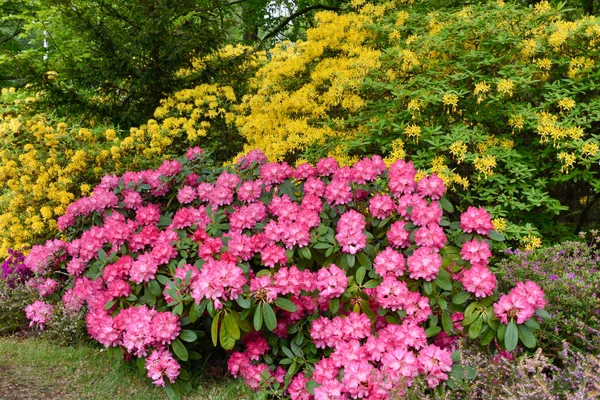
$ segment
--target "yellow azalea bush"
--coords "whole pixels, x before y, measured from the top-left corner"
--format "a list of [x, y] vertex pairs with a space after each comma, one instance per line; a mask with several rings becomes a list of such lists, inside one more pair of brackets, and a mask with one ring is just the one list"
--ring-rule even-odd
[[26, 90], [2, 89], [0, 96], [0, 216], [0, 257], [5, 257], [9, 248], [26, 249], [57, 233], [56, 218], [63, 214], [68, 204], [82, 196], [89, 195], [92, 187], [106, 174], [121, 174], [127, 170], [137, 170], [156, 167], [165, 159], [181, 155], [190, 147], [200, 145], [206, 150], [214, 153], [214, 158], [222, 162], [230, 159], [242, 149], [242, 142], [234, 123], [233, 107], [239, 100], [232, 86], [241, 87], [239, 80], [253, 72], [265, 59], [263, 52], [249, 53], [249, 48], [241, 46], [227, 46], [212, 55], [194, 61], [192, 69], [182, 70], [178, 73], [187, 77], [230, 63], [232, 77], [223, 84], [202, 84], [190, 89], [182, 90], [163, 100], [151, 119], [145, 124], [125, 132], [111, 126], [86, 126], [70, 121], [60, 121], [36, 112], [36, 96]]
[[244, 153], [258, 146], [273, 160], [315, 160], [330, 154], [346, 164], [363, 154], [381, 153], [389, 164], [399, 158], [409, 157], [424, 172], [438, 174], [450, 187], [456, 202], [463, 206], [474, 203], [482, 205], [499, 204], [490, 210], [494, 218], [501, 219], [507, 236], [517, 239], [542, 233], [553, 241], [566, 232], [556, 227], [568, 208], [571, 227], [581, 228], [599, 212], [579, 205], [578, 199], [583, 196], [598, 197], [600, 192], [599, 165], [600, 87], [597, 83], [599, 79], [600, 20], [594, 16], [568, 21], [560, 11], [543, 2], [531, 8], [502, 2], [467, 7], [457, 11], [424, 11], [425, 7], [400, 5], [396, 2], [374, 4], [357, 1], [353, 12], [338, 14], [327, 12], [318, 14], [316, 27], [308, 31], [306, 41], [280, 44], [272, 52], [270, 61], [258, 71], [239, 107], [236, 122], [247, 143]]

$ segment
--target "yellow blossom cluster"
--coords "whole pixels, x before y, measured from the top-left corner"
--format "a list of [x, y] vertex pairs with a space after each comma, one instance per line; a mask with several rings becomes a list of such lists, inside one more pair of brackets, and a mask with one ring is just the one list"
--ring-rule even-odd
[[[380, 65], [380, 52], [369, 46], [369, 41], [375, 36], [367, 29], [385, 9], [380, 6], [363, 6], [359, 12], [340, 15], [332, 12], [323, 12], [316, 15], [318, 26], [307, 31], [307, 41], [294, 43], [285, 42], [279, 44], [271, 51], [271, 61], [258, 71], [253, 82], [254, 92], [243, 99], [236, 122], [241, 134], [248, 140], [247, 151], [257, 147], [262, 148], [270, 159], [279, 160], [291, 151], [303, 150], [312, 145], [322, 145], [334, 139], [355, 137], [357, 129], [346, 127], [346, 119], [349, 114], [358, 112], [365, 104], [365, 100], [357, 90], [367, 75]], [[329, 118], [330, 123], [322, 124]]]

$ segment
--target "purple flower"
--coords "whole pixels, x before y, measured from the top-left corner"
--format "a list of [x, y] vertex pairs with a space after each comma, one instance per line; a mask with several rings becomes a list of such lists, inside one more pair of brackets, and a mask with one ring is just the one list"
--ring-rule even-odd
[[555, 274], [553, 274], [548, 278], [552, 281], [554, 281], [558, 279], [558, 276]]

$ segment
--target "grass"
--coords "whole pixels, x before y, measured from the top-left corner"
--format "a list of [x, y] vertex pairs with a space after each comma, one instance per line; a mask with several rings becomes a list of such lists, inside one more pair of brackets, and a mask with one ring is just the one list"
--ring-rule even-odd
[[[112, 399], [135, 400], [162, 400], [167, 398], [162, 388], [156, 387], [132, 365], [112, 359], [104, 349], [88, 346], [64, 347], [39, 338], [0, 337], [0, 398], [9, 400], [30, 399]], [[255, 396], [238, 380], [212, 377], [205, 373], [191, 382], [192, 391], [183, 397], [187, 400], [250, 400]]]

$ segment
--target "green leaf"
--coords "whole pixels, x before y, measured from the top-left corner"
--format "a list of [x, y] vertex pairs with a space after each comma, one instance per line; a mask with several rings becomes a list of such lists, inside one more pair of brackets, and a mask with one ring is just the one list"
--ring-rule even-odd
[[299, 249], [299, 251], [303, 258], [309, 260], [313, 257], [312, 256], [310, 249], [307, 247], [303, 247]]
[[[234, 348], [236, 340], [228, 330], [227, 325], [223, 324], [221, 327], [220, 334], [219, 333], [220, 339], [220, 343], [223, 349], [227, 350], [231, 350]], [[228, 314], [224, 317], [227, 318]], [[238, 331], [239, 333], [239, 328]]]
[[190, 330], [182, 330], [179, 335], [179, 339], [180, 339], [186, 342], [194, 342], [196, 339], [197, 341], [197, 335], [194, 331]]
[[379, 285], [381, 281], [374, 279], [372, 279], [368, 281], [363, 285], [363, 288], [375, 288]]
[[361, 252], [356, 255], [357, 259], [358, 259], [359, 265], [367, 268], [371, 268], [372, 267], [372, 263], [370, 258], [365, 254]]
[[358, 268], [355, 275], [357, 284], [360, 285], [362, 284], [366, 273], [366, 268], [363, 266], [362, 266]]
[[480, 335], [482, 327], [483, 319], [480, 315], [470, 326], [469, 329], [469, 336], [471, 339], [475, 339]]
[[112, 300], [106, 303], [104, 307], [104, 310], [108, 310], [110, 309], [117, 303], [118, 299], [114, 299], [116, 300]]
[[540, 325], [534, 319], [530, 319], [526, 321], [525, 321], [524, 325], [526, 325], [530, 330], [535, 331], [540, 329]]
[[424, 292], [426, 296], [430, 296], [431, 295], [433, 290], [433, 286], [432, 286], [431, 282], [424, 282], [423, 285]]
[[223, 322], [226, 328], [228, 333], [233, 339], [238, 340], [240, 339], [240, 331], [239, 327], [235, 318], [231, 313], [226, 313]]
[[251, 307], [251, 302], [247, 299], [240, 295], [236, 300], [236, 301], [243, 309], [247, 309]]
[[332, 314], [338, 314], [340, 307], [340, 299], [338, 298], [334, 298], [330, 300], [329, 305], [329, 309]]
[[448, 200], [444, 197], [443, 197], [439, 199], [439, 203], [444, 211], [449, 212], [447, 213], [452, 213], [454, 212], [454, 208], [450, 201]]
[[171, 344], [174, 353], [179, 359], [183, 361], [187, 361], [188, 359], [188, 352], [186, 348], [179, 339], [175, 339]]
[[214, 347], [217, 347], [218, 343], [219, 323], [221, 313], [217, 313], [213, 319], [211, 326], [211, 336]]
[[538, 309], [536, 312], [536, 314], [544, 320], [547, 321], [551, 320], [551, 316], [543, 309]]
[[434, 337], [442, 331], [442, 328], [438, 326], [434, 326], [425, 330], [426, 336], [428, 338]]
[[155, 280], [154, 279], [150, 281], [147, 284], [151, 294], [157, 297], [161, 296], [162, 292], [159, 283]]
[[462, 304], [470, 297], [470, 293], [466, 291], [462, 291], [458, 293], [452, 298], [452, 303], [458, 305]]
[[504, 241], [505, 239], [504, 235], [494, 230], [490, 230], [487, 235], [489, 238], [495, 241]]
[[262, 304], [264, 303], [259, 303], [256, 308], [254, 313], [253, 322], [253, 323], [255, 330], [259, 331], [262, 327], [263, 323], [263, 319]]
[[290, 300], [286, 298], [282, 297], [278, 297], [275, 301], [275, 304], [280, 308], [289, 312], [296, 312], [297, 310], [297, 306]]
[[523, 325], [519, 325], [517, 326], [518, 330], [518, 334], [519, 338], [524, 345], [529, 348], [535, 348], [536, 344], [536, 339], [532, 332], [531, 332], [527, 326]]
[[461, 323], [463, 326], [467, 326], [471, 324], [480, 316], [480, 312], [479, 311], [475, 311], [475, 312], [470, 313], [468, 317], [463, 318], [462, 322]]
[[512, 351], [516, 348], [518, 341], [518, 331], [517, 326], [514, 321], [510, 321], [506, 329], [504, 340], [505, 347], [507, 351]]
[[444, 330], [446, 334], [451, 335], [453, 331], [453, 324], [450, 317], [449, 313], [443, 310], [442, 315], [442, 325]]
[[483, 346], [487, 346], [492, 341], [496, 334], [496, 333], [497, 332], [490, 328], [486, 331], [481, 339], [481, 343]]
[[354, 255], [352, 254], [344, 254], [345, 259], [346, 257], [346, 262], [349, 268], [353, 268], [355, 264], [356, 259]]
[[173, 314], [181, 316], [183, 312], [183, 303], [178, 303], [173, 310]]
[[270, 304], [265, 302], [264, 304], [263, 302], [263, 315], [265, 326], [271, 331], [272, 331], [276, 328], [277, 324], [277, 322], [276, 315]]
[[181, 400], [181, 397], [179, 393], [175, 388], [175, 387], [168, 382], [168, 380], [166, 380], [164, 390], [166, 395], [169, 400]]
[[440, 271], [440, 272], [434, 281], [438, 286], [444, 290], [448, 291], [452, 290], [452, 285], [450, 279], [450, 274], [445, 271]]

